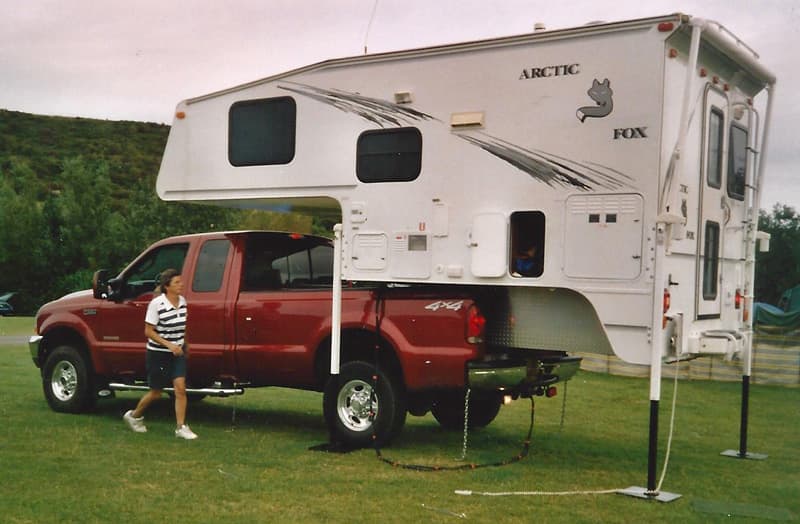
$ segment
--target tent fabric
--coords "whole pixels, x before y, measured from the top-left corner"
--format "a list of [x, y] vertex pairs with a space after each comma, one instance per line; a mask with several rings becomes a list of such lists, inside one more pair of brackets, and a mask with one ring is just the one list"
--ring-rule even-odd
[[800, 330], [800, 285], [799, 285], [785, 291], [782, 295], [778, 306], [758, 302], [754, 304], [754, 323], [756, 331], [760, 331], [766, 333], [786, 333]]
[[794, 287], [785, 291], [782, 295], [777, 306], [785, 312], [791, 312], [800, 310], [800, 284]]

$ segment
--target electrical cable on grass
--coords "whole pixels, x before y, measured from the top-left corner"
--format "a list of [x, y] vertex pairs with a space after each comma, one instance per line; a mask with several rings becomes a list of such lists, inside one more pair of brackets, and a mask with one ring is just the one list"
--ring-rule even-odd
[[660, 492], [667, 471], [671, 450], [676, 410], [676, 405], [678, 385], [679, 363], [676, 359], [674, 363], [675, 367], [674, 374], [674, 385], [670, 423], [670, 427], [668, 437], [664, 463], [659, 481], [656, 488], [656, 492]]

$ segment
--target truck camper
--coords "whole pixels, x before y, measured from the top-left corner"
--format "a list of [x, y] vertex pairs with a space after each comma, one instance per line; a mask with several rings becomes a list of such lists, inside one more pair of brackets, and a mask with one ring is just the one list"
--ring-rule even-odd
[[[163, 200], [205, 202], [226, 206], [334, 214], [341, 220], [341, 277], [357, 281], [474, 286], [487, 316], [487, 343], [524, 351], [612, 353], [627, 362], [652, 365], [652, 377], [659, 377], [661, 362], [714, 354], [742, 358], [749, 377], [752, 301], [759, 198], [775, 76], [762, 65], [756, 52], [718, 23], [679, 14], [326, 61], [179, 103], [156, 184]], [[658, 403], [658, 379], [651, 381], [651, 400]]]
[[[738, 355], [749, 345], [751, 300], [761, 137], [766, 128], [753, 99], [775, 81], [748, 47], [714, 23], [677, 15], [328, 61], [179, 103], [156, 186], [164, 200], [208, 201], [227, 206], [335, 213], [341, 216], [343, 245], [342, 276], [350, 280], [489, 286], [507, 307], [492, 323], [491, 337], [512, 339], [517, 347], [612, 353], [631, 363], [650, 364], [653, 345], [663, 357], [681, 358], [702, 354]], [[533, 247], [530, 272], [514, 266]]]

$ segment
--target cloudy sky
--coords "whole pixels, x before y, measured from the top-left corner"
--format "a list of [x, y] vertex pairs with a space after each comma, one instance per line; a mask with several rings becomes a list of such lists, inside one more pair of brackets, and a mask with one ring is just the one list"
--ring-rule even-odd
[[800, 209], [800, 135], [793, 124], [800, 118], [800, 104], [793, 88], [800, 79], [800, 0], [617, 0], [613, 2], [595, 0], [316, 0], [47, 0], [0, 0], [0, 108], [42, 114], [171, 123], [174, 107], [178, 101], [331, 58], [363, 54], [366, 43], [369, 53], [528, 33], [537, 21], [552, 29], [576, 26], [592, 21], [614, 21], [680, 12], [719, 21], [759, 53], [763, 63], [777, 75], [776, 102], [762, 208], [779, 201]]

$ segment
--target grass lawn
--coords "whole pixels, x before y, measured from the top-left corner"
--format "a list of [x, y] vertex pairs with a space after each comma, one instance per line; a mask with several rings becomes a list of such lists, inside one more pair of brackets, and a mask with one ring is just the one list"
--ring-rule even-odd
[[[734, 383], [680, 382], [672, 452], [663, 491], [682, 493], [682, 498], [667, 504], [615, 495], [537, 496], [460, 496], [454, 490], [472, 490], [477, 492], [599, 490], [646, 485], [649, 401], [647, 380], [581, 372], [569, 383], [563, 429], [560, 424], [563, 396], [536, 400], [536, 422], [530, 456], [520, 462], [501, 467], [464, 471], [425, 473], [394, 468], [376, 460], [372, 449], [343, 454], [308, 451], [309, 447], [327, 441], [319, 394], [274, 388], [253, 390], [235, 399], [209, 399], [190, 405], [188, 420], [201, 439], [190, 442], [174, 439], [172, 406], [166, 398], [147, 413], [148, 434], [135, 434], [122, 425], [121, 414], [135, 404], [139, 394], [125, 393], [101, 402], [91, 414], [71, 415], [51, 412], [43, 397], [39, 376], [24, 345], [0, 345], [0, 372], [6, 387], [0, 399], [0, 521], [7, 522], [452, 522], [462, 513], [472, 522], [753, 522], [800, 517], [800, 389], [760, 386], [752, 387], [749, 450], [769, 454], [765, 462], [722, 458], [720, 451], [738, 447], [740, 386]], [[442, 431], [430, 415], [409, 418], [404, 432], [383, 455], [402, 462], [459, 465], [463, 434]], [[469, 434], [468, 462], [493, 462], [517, 454], [528, 427], [531, 402], [523, 400], [505, 406], [492, 426]], [[664, 380], [661, 408], [659, 475], [663, 463], [672, 394], [672, 380]]]
[[13, 336], [34, 335], [35, 319], [31, 317], [0, 317], [0, 337], [5, 336]]

